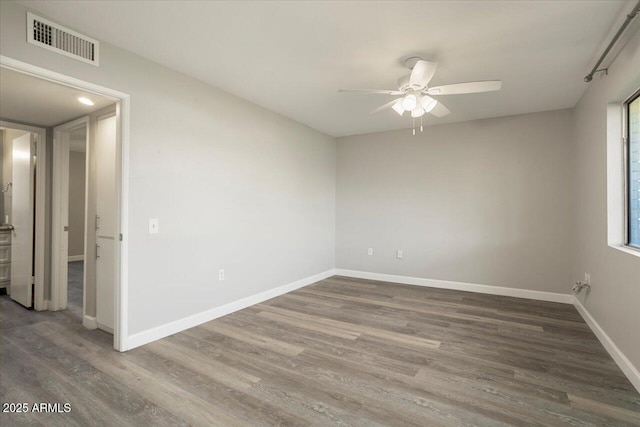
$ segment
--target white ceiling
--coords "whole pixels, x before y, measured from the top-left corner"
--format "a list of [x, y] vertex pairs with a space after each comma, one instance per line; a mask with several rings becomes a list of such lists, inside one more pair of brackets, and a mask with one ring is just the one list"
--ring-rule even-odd
[[[4, 119], [46, 127], [57, 125], [85, 115], [114, 103], [113, 100], [86, 93], [69, 87], [57, 84], [4, 68], [0, 68], [0, 117]], [[82, 104], [76, 99], [82, 95], [94, 101], [95, 106], [87, 106]]]
[[625, 6], [625, 1], [603, 1], [494, 1], [382, 2], [209, 2], [27, 1], [21, 2], [62, 24], [180, 71], [334, 136], [373, 132], [411, 127], [411, 119], [388, 111], [372, 116], [367, 113], [392, 98], [387, 96], [338, 94], [339, 88], [396, 88], [396, 80], [408, 71], [401, 65], [405, 57], [416, 55], [440, 64], [431, 85], [486, 79], [503, 79], [502, 92], [441, 97], [452, 113], [444, 119], [429, 118], [428, 123], [442, 123], [573, 107], [587, 87], [583, 80], [610, 29]]

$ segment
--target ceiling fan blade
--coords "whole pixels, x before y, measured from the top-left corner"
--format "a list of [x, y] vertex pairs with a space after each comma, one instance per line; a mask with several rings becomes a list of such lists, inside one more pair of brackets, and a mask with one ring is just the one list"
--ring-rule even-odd
[[422, 87], [426, 86], [430, 82], [434, 75], [437, 68], [437, 63], [420, 60], [416, 62], [416, 63], [412, 70], [409, 80], [409, 83], [413, 86], [418, 86]]
[[450, 112], [448, 108], [444, 106], [441, 102], [438, 101], [436, 105], [429, 113], [439, 118], [443, 117], [449, 114], [450, 114]]
[[395, 99], [381, 106], [370, 112], [370, 114], [374, 114], [384, 110], [392, 107], [399, 99]]
[[502, 85], [502, 80], [494, 80], [492, 81], [481, 81], [461, 83], [432, 87], [428, 89], [427, 93], [430, 95], [447, 95], [460, 94], [475, 93], [495, 91], [500, 90]]
[[341, 89], [337, 91], [340, 92], [345, 92], [360, 93], [377, 94], [396, 95], [400, 95], [403, 93], [402, 92], [395, 90], [375, 90], [363, 89], [359, 89], [349, 90]]

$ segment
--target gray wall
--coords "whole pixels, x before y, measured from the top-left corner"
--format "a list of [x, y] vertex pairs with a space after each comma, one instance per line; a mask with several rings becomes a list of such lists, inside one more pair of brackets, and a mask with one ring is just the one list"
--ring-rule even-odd
[[[545, 291], [568, 293], [571, 286], [570, 253], [571, 196], [570, 179], [572, 113], [568, 110], [548, 112], [427, 127], [415, 136], [407, 130], [339, 138], [337, 161], [337, 228], [336, 267], [380, 273]], [[404, 250], [404, 259], [396, 259], [396, 249]], [[374, 256], [367, 256], [367, 248], [374, 248]]]
[[[3, 55], [131, 94], [129, 232], [126, 238], [129, 244], [129, 333], [133, 334], [328, 270], [334, 266], [335, 204], [335, 140], [308, 127], [181, 74], [105, 43], [100, 46], [100, 68], [91, 66], [25, 43], [25, 8], [14, 3], [2, 2], [0, 6], [0, 49]], [[160, 235], [148, 235], [149, 217], [160, 218]], [[216, 271], [223, 268], [227, 279], [218, 282]]]
[[582, 279], [585, 272], [590, 272], [592, 289], [583, 303], [595, 319], [638, 370], [640, 367], [640, 257], [608, 246], [607, 212], [607, 104], [622, 102], [640, 87], [640, 30], [633, 37], [610, 67], [608, 76], [595, 78], [575, 109], [575, 143], [573, 148], [574, 166], [573, 180], [575, 196], [573, 246], [573, 280]]
[[84, 254], [85, 191], [86, 157], [85, 153], [71, 151], [69, 158], [69, 215], [68, 220], [69, 224], [68, 239], [68, 253], [70, 257], [75, 256], [80, 256]]

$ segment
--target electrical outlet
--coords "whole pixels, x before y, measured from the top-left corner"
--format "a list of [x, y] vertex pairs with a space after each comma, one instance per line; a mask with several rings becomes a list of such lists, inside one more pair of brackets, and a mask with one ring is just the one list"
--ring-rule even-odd
[[222, 270], [219, 270], [219, 280], [222, 281], [223, 281], [225, 276], [224, 269], [220, 269]]
[[373, 255], [373, 248], [368, 248], [368, 255], [371, 256]]
[[403, 250], [397, 250], [396, 255], [397, 259], [403, 259]]
[[586, 273], [585, 271], [584, 276], [584, 282], [589, 285], [590, 285], [590, 273]]

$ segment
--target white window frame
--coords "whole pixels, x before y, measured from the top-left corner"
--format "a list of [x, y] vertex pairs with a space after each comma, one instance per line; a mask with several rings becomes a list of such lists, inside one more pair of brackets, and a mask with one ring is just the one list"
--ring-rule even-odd
[[640, 98], [640, 88], [624, 101], [622, 105], [623, 109], [622, 113], [623, 151], [623, 156], [624, 188], [624, 204], [623, 208], [624, 214], [624, 246], [629, 249], [640, 252], [640, 247], [631, 244], [630, 239], [630, 232], [629, 228], [630, 220], [629, 216], [631, 211], [629, 198], [631, 174], [630, 167], [630, 141], [628, 117], [629, 107], [630, 103]]

